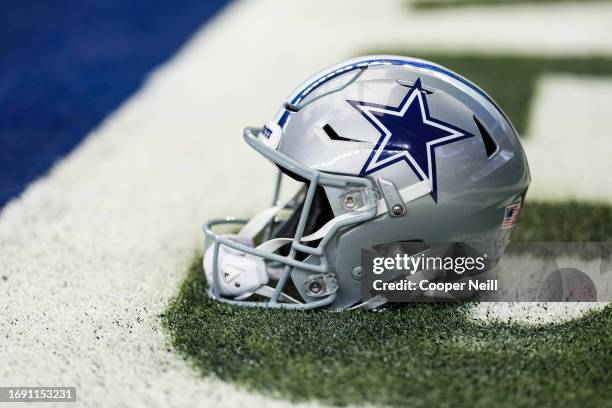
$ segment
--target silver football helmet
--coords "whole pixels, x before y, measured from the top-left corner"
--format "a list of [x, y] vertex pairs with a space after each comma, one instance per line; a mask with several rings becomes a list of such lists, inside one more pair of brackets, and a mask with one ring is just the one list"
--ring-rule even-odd
[[[244, 141], [280, 168], [272, 206], [248, 220], [230, 218], [210, 221], [204, 225], [206, 240], [204, 268], [209, 285], [209, 295], [216, 300], [239, 305], [299, 309], [326, 308], [341, 309], [371, 305], [361, 297], [361, 248], [400, 250], [402, 242], [421, 243], [423, 253], [432, 250], [434, 243], [481, 242], [493, 264], [501, 257], [530, 181], [528, 164], [517, 134], [506, 115], [485, 92], [460, 75], [429, 61], [397, 56], [365, 56], [336, 65], [319, 73], [301, 85], [289, 98], [276, 117], [262, 128], [245, 128]], [[282, 177], [290, 177], [303, 183], [303, 187], [288, 201], [278, 202]], [[220, 234], [223, 225], [235, 227], [235, 234]]]

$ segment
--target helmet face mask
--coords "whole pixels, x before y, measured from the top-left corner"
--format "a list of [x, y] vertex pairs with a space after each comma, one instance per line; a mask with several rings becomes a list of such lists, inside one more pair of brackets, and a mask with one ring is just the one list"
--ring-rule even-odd
[[[281, 307], [295, 309], [310, 309], [333, 304], [338, 287], [325, 250], [337, 231], [372, 219], [376, 216], [379, 202], [377, 190], [370, 179], [350, 176], [327, 174], [311, 169], [296, 162], [258, 140], [260, 129], [246, 128], [244, 134], [245, 141], [267, 158], [290, 173], [308, 182], [303, 195], [301, 191], [288, 202], [273, 206], [249, 220], [224, 219], [208, 221], [204, 227], [207, 245], [204, 266], [210, 286], [209, 293], [214, 299], [249, 306]], [[316, 191], [321, 188], [338, 191], [339, 196], [355, 196], [356, 206], [343, 214], [330, 220], [312, 233], [305, 235], [308, 219], [320, 209], [314, 206]], [[254, 239], [259, 235], [275, 229], [274, 218], [282, 209], [291, 209], [291, 215], [286, 221], [298, 219], [293, 237], [273, 237], [255, 248]], [[302, 285], [295, 285], [300, 295], [313, 300], [305, 303], [297, 303], [283, 291], [290, 274], [295, 281], [298, 275], [303, 275]], [[216, 226], [230, 224], [243, 225], [237, 236], [219, 234], [214, 231]], [[260, 272], [267, 267], [277, 269], [272, 274], [278, 281], [275, 289], [267, 287], [268, 279]], [[252, 302], [241, 300], [253, 294], [271, 298], [266, 302]], [[289, 244], [291, 248], [286, 256], [276, 253]], [[281, 176], [279, 175], [274, 201], [278, 200]], [[264, 288], [258, 291], [254, 287], [259, 285]], [[300, 260], [300, 254], [306, 255], [306, 259]], [[282, 266], [282, 272], [278, 274], [278, 265]], [[275, 226], [281, 231], [283, 223]], [[266, 261], [276, 265], [267, 266]], [[244, 284], [241, 278], [248, 278]], [[254, 275], [260, 278], [253, 281]], [[235, 299], [225, 298], [229, 295]]]
[[[529, 181], [529, 172], [525, 156], [515, 131], [502, 111], [479, 88], [452, 72], [429, 62], [402, 57], [381, 56], [358, 58], [323, 71], [300, 86], [274, 120], [267, 123], [263, 129], [247, 128], [244, 133], [245, 142], [280, 168], [272, 206], [248, 220], [222, 219], [205, 223], [206, 247], [204, 265], [210, 296], [217, 300], [238, 305], [296, 309], [330, 308], [343, 309], [361, 304], [361, 283], [357, 270], [361, 261], [361, 249], [398, 248], [397, 242], [422, 242], [426, 251], [436, 251], [434, 243], [481, 242], [494, 261], [501, 257], [511, 230], [502, 226], [506, 207], [522, 203]], [[302, 182], [304, 187], [291, 199], [283, 203], [278, 202], [281, 180], [285, 175]], [[219, 234], [219, 226], [229, 224], [242, 226], [237, 235]]]

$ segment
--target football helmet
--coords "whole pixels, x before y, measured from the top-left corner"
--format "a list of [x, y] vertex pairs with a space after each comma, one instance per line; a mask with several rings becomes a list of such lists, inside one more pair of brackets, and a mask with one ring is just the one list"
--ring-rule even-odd
[[[280, 168], [272, 205], [248, 220], [228, 218], [209, 221], [204, 225], [205, 241], [204, 269], [209, 286], [208, 295], [219, 301], [240, 305], [295, 309], [371, 307], [385, 302], [379, 298], [372, 302], [362, 299], [361, 249], [401, 251], [401, 243], [421, 243], [421, 253], [435, 250], [435, 243], [477, 242], [482, 244], [493, 266], [502, 255], [530, 181], [528, 164], [515, 129], [499, 106], [480, 88], [456, 73], [432, 62], [413, 58], [385, 55], [356, 58], [326, 69], [306, 81], [293, 92], [275, 117], [261, 128], [245, 128], [244, 139], [249, 145]], [[282, 177], [289, 177], [301, 182], [303, 187], [288, 201], [279, 202]], [[220, 233], [230, 225], [235, 233]]]

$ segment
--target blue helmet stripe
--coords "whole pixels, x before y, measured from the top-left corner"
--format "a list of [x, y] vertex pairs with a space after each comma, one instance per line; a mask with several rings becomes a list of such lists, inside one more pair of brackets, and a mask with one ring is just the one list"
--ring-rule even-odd
[[[314, 81], [307, 86], [291, 100], [291, 104], [297, 105], [308, 95], [320, 86], [341, 75], [356, 69], [363, 69], [371, 66], [384, 65], [404, 65], [427, 69], [431, 71], [442, 73], [464, 84], [482, 96], [493, 105], [509, 124], [511, 123], [506, 115], [491, 97], [473, 83], [453, 72], [444, 68], [424, 62], [389, 58], [387, 59], [376, 59], [366, 60], [344, 66], [337, 69]], [[289, 111], [285, 110], [278, 122], [279, 127], [284, 127], [290, 113]]]

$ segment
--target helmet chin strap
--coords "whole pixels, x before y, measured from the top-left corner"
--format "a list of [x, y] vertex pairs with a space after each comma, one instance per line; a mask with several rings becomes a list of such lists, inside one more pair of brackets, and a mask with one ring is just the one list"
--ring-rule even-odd
[[[424, 180], [406, 187], [398, 191], [401, 198], [401, 200], [404, 205], [421, 197], [431, 193], [432, 191], [432, 186], [429, 180]], [[377, 215], [381, 215], [388, 212], [388, 207], [384, 199], [379, 199], [378, 206]]]

